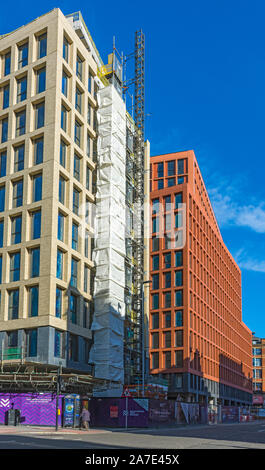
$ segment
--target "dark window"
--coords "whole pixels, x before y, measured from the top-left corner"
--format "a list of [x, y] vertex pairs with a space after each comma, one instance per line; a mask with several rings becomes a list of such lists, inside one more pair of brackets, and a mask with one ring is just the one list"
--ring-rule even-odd
[[64, 226], [65, 216], [60, 212], [58, 212], [58, 231], [57, 236], [58, 240], [63, 241], [64, 241]]
[[26, 43], [18, 47], [18, 69], [20, 69], [28, 64], [28, 43]]
[[56, 274], [57, 278], [62, 280], [63, 278], [63, 253], [62, 251], [58, 249], [57, 252], [57, 270]]
[[152, 267], [152, 268], [154, 271], [159, 269], [159, 255], [156, 255], [152, 257], [152, 262], [153, 260]]
[[32, 202], [36, 202], [41, 200], [42, 198], [42, 174], [38, 174], [40, 175], [36, 175], [32, 178], [33, 180], [33, 193]]
[[157, 352], [153, 353], [152, 354], [152, 369], [158, 369], [159, 367], [159, 353]]
[[155, 349], [159, 348], [159, 333], [157, 332], [158, 333], [153, 333], [152, 336], [152, 348]]
[[37, 355], [37, 329], [27, 330], [27, 336], [28, 352], [28, 356], [31, 357], [36, 357]]
[[38, 46], [38, 59], [39, 59], [46, 56], [47, 54], [47, 34], [45, 33], [41, 35], [37, 38]]
[[15, 289], [10, 291], [9, 292], [8, 313], [8, 318], [9, 320], [18, 319], [19, 305], [19, 289]]
[[164, 274], [164, 288], [170, 288], [171, 286], [171, 272], [168, 272]]
[[171, 306], [171, 292], [168, 292], [164, 294], [164, 307], [166, 308], [170, 308]]
[[18, 103], [25, 100], [27, 97], [27, 76], [25, 76], [20, 79], [17, 80], [17, 103]]
[[68, 78], [67, 74], [63, 71], [62, 76], [62, 92], [67, 98], [68, 94]]
[[20, 252], [16, 253], [10, 254], [10, 282], [19, 281], [20, 279]]
[[0, 221], [0, 248], [4, 247], [3, 246], [3, 242], [4, 226], [4, 221]]
[[76, 64], [76, 74], [78, 78], [82, 81], [82, 68], [83, 62], [81, 58], [77, 55]]
[[175, 286], [178, 287], [183, 285], [183, 271], [181, 270], [179, 270], [175, 272]]
[[181, 290], [179, 290], [175, 292], [175, 306], [182, 306], [183, 304], [183, 291]]
[[78, 362], [78, 336], [71, 334], [69, 336], [69, 360], [71, 360], [75, 362]]
[[24, 169], [24, 153], [25, 149], [24, 144], [22, 144], [14, 149], [14, 172], [20, 171]]
[[79, 182], [80, 180], [80, 164], [81, 160], [78, 155], [74, 154], [74, 176]]
[[157, 177], [159, 178], [164, 176], [164, 164], [165, 163], [161, 162], [157, 164]]
[[73, 287], [77, 288], [78, 272], [78, 261], [76, 259], [72, 258], [71, 263], [71, 274], [70, 285]]
[[182, 193], [177, 193], [179, 194], [175, 194], [175, 206], [176, 210], [178, 208], [178, 204], [182, 204], [183, 200]]
[[56, 289], [56, 296], [55, 311], [55, 315], [57, 318], [61, 318], [62, 314], [62, 302], [63, 290], [58, 287]]
[[183, 366], [183, 351], [181, 350], [177, 350], [179, 351], [175, 351], [175, 366], [178, 368], [182, 368]]
[[70, 297], [70, 321], [74, 324], [78, 323], [77, 322], [77, 303], [78, 299], [76, 295], [71, 294]]
[[16, 244], [21, 243], [21, 234], [22, 220], [22, 216], [11, 217], [11, 244]]
[[164, 268], [170, 268], [171, 266], [171, 253], [166, 253], [164, 256]]
[[45, 116], [45, 107], [44, 103], [40, 103], [35, 106], [35, 127], [36, 129], [40, 128], [44, 126]]
[[66, 159], [67, 147], [66, 143], [62, 140], [61, 139], [60, 146], [60, 163], [65, 169], [66, 163]]
[[175, 161], [169, 161], [167, 164], [168, 170], [167, 175], [170, 176], [175, 176]]
[[43, 161], [43, 145], [44, 147], [43, 141], [43, 137], [39, 138], [34, 140], [34, 165], [41, 164]]
[[171, 346], [171, 331], [167, 331], [169, 332], [165, 332], [164, 335], [164, 347], [166, 348], [170, 348]]
[[30, 250], [31, 264], [31, 277], [38, 277], [40, 272], [40, 248], [38, 247], [39, 248], [34, 248]]
[[67, 131], [67, 110], [62, 104], [61, 109], [61, 127], [66, 133]]
[[34, 286], [30, 288], [29, 289], [29, 316], [32, 317], [38, 316], [38, 304], [39, 294], [39, 290], [38, 286]]
[[1, 143], [3, 143], [7, 141], [8, 139], [8, 118], [3, 118], [1, 122]]
[[0, 187], [0, 212], [4, 211], [5, 209], [5, 186], [1, 186], [3, 187]]
[[73, 223], [72, 226], [72, 248], [77, 251], [78, 249], [78, 230], [79, 228], [77, 224], [75, 223]]
[[183, 347], [183, 330], [177, 330], [175, 333], [175, 347]]
[[9, 85], [7, 85], [3, 87], [3, 109], [5, 109], [9, 107], [9, 103], [10, 89]]
[[32, 219], [32, 239], [36, 239], [40, 238], [41, 232], [41, 211], [36, 211], [31, 214]]
[[60, 201], [63, 205], [64, 204], [65, 198], [65, 180], [64, 178], [60, 176], [59, 181], [59, 203]]
[[15, 208], [19, 207], [23, 205], [23, 180], [19, 180], [19, 181], [13, 183], [13, 208]]
[[6, 54], [5, 53], [4, 60], [4, 76], [6, 76], [10, 74], [11, 66], [11, 54], [10, 52]]
[[153, 314], [152, 315], [152, 328], [154, 329], [158, 329], [159, 327], [159, 313], [155, 313]]
[[164, 328], [170, 328], [171, 326], [171, 314], [170, 312], [166, 312], [165, 314], [164, 312]]
[[158, 309], [159, 307], [159, 294], [153, 294], [152, 297], [152, 309]]
[[7, 156], [7, 152], [5, 151], [0, 153], [0, 177], [2, 177], [6, 176], [6, 168]]
[[176, 251], [175, 254], [175, 266], [178, 267], [183, 265], [183, 254], [182, 250], [180, 251]]
[[159, 288], [159, 274], [154, 274], [152, 277], [152, 289], [155, 290]]
[[16, 125], [15, 136], [17, 137], [21, 135], [25, 134], [26, 130], [26, 112], [25, 110], [17, 113], [16, 114]]
[[180, 159], [179, 161], [178, 159], [178, 174], [180, 175], [184, 174], [184, 159]]
[[178, 327], [182, 327], [183, 325], [183, 311], [181, 310], [179, 310], [175, 312], [175, 326]]
[[171, 353], [172, 352], [168, 351], [165, 353], [164, 354], [165, 368], [170, 368], [171, 366]]
[[66, 38], [64, 36], [63, 45], [63, 58], [64, 58], [67, 63], [69, 59], [69, 51], [70, 45]]
[[46, 87], [46, 68], [44, 67], [36, 71], [36, 92], [37, 94], [42, 92], [45, 91]]

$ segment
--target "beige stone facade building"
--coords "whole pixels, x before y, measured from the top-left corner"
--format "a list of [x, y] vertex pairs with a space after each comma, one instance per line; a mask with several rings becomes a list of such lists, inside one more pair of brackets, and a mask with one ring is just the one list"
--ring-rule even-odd
[[[100, 181], [104, 176], [104, 164], [98, 162], [98, 154], [104, 160], [104, 101], [113, 96], [113, 116], [117, 110], [123, 115], [123, 150], [117, 150], [120, 159], [126, 165], [126, 107], [116, 88], [98, 73], [103, 64], [95, 45], [79, 13], [65, 17], [59, 8], [50, 12], [11, 33], [0, 37], [0, 264], [1, 271], [0, 348], [8, 363], [11, 357], [7, 351], [26, 362], [55, 365], [86, 372], [91, 371], [90, 353], [92, 338], [94, 302], [92, 290], [102, 296], [102, 286], [97, 283], [102, 277], [100, 256], [93, 257], [92, 250], [95, 244], [96, 254], [106, 252], [107, 248], [94, 239], [94, 222], [97, 217], [96, 197], [99, 202], [102, 195]], [[123, 260], [121, 270], [124, 282], [115, 277], [105, 286], [112, 305], [112, 295], [125, 296], [125, 259], [128, 264], [124, 234], [123, 247], [118, 264]], [[97, 377], [104, 359], [96, 354], [96, 361]], [[119, 381], [123, 376], [124, 358], [120, 356], [118, 368], [122, 368], [122, 375], [116, 374]], [[97, 126], [97, 116], [100, 110], [103, 117], [101, 124], [101, 136]], [[122, 306], [121, 321], [126, 316], [126, 308]], [[122, 330], [119, 341], [122, 347], [124, 339]], [[126, 186], [124, 177], [124, 190], [120, 192], [126, 197]], [[95, 333], [103, 326], [96, 324]], [[119, 284], [120, 292], [112, 286]], [[95, 341], [96, 347], [100, 349], [100, 343]], [[115, 311], [116, 300], [111, 308]], [[116, 379], [111, 374], [106, 378]]]

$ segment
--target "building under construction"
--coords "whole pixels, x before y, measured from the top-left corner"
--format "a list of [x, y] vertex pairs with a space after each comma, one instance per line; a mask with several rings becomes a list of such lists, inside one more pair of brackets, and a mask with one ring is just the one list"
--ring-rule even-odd
[[[0, 391], [56, 390], [60, 374], [62, 389], [67, 392], [93, 394], [105, 396], [120, 396], [126, 383], [144, 382], [146, 357], [145, 343], [148, 306], [148, 295], [143, 295], [148, 273], [148, 223], [147, 213], [149, 198], [149, 143], [144, 141], [144, 37], [143, 31], [136, 31], [134, 51], [127, 56], [120, 56], [114, 46], [105, 65], [79, 11], [65, 17], [58, 8], [14, 31], [0, 37], [0, 282], [1, 305], [0, 314]], [[125, 82], [123, 70], [129, 55], [134, 60], [135, 70]], [[130, 114], [126, 108], [126, 94], [133, 88], [133, 105]]]

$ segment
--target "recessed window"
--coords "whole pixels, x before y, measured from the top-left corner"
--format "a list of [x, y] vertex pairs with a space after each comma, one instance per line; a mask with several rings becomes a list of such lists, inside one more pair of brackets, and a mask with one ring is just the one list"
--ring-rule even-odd
[[65, 169], [66, 165], [67, 148], [67, 145], [61, 138], [60, 147], [60, 163]]
[[152, 288], [153, 290], [157, 290], [159, 287], [159, 274], [154, 274], [152, 277]]
[[41, 211], [39, 210], [31, 213], [31, 237], [32, 239], [36, 239], [40, 238], [41, 234]]
[[61, 108], [61, 127], [66, 133], [67, 131], [67, 117], [68, 113], [66, 108], [62, 105]]
[[177, 310], [175, 313], [175, 327], [182, 327], [183, 325], [183, 311], [181, 310]]
[[19, 207], [23, 205], [23, 179], [20, 180], [13, 183], [13, 206], [11, 207], [15, 208]]
[[9, 52], [4, 55], [4, 76], [6, 76], [10, 74], [11, 68], [11, 53]]
[[68, 76], [64, 70], [62, 73], [62, 93], [66, 96], [64, 97], [68, 97]]
[[156, 255], [152, 257], [152, 267], [153, 271], [155, 271], [159, 269], [159, 255]]
[[80, 164], [81, 160], [79, 156], [76, 154], [74, 154], [74, 165], [73, 174], [75, 178], [79, 181], [80, 181], [80, 166], [81, 166]]
[[38, 312], [39, 294], [39, 290], [38, 286], [33, 286], [29, 288], [29, 317], [34, 317], [38, 316]]
[[73, 287], [77, 288], [78, 278], [78, 260], [77, 260], [74, 258], [72, 258], [71, 263], [71, 274], [70, 285]]
[[66, 62], [69, 62], [69, 55], [70, 45], [67, 39], [64, 36], [63, 43], [63, 57]]
[[56, 294], [55, 311], [55, 315], [57, 318], [61, 318], [62, 314], [62, 306], [63, 290], [61, 288], [57, 287], [56, 290]]
[[26, 130], [26, 110], [25, 110], [18, 112], [15, 114], [16, 118], [16, 122], [15, 137], [17, 137], [25, 134]]
[[7, 141], [8, 139], [8, 118], [3, 118], [1, 121], [1, 143], [3, 143]]
[[183, 253], [181, 249], [180, 251], [176, 251], [175, 254], [175, 266], [178, 267], [182, 266], [183, 264]]
[[20, 69], [25, 66], [28, 65], [28, 43], [24, 43], [23, 45], [19, 46], [18, 47], [18, 69]]
[[179, 270], [175, 272], [175, 286], [178, 287], [183, 285], [183, 270]]
[[77, 87], [76, 86], [75, 103], [75, 107], [77, 111], [81, 114], [82, 112], [82, 94], [81, 90]]
[[60, 175], [59, 182], [59, 203], [60, 201], [63, 205], [65, 202], [65, 187], [66, 183], [65, 179], [61, 176]]
[[37, 58], [39, 59], [46, 56], [47, 54], [47, 34], [45, 33], [37, 37]]
[[16, 252], [18, 253], [14, 253], [10, 254], [10, 282], [19, 281], [20, 279], [20, 252]]
[[159, 327], [159, 313], [156, 313], [152, 314], [152, 329], [158, 329]]
[[76, 144], [80, 147], [81, 145], [81, 131], [82, 127], [80, 123], [76, 120], [75, 122], [74, 135], [74, 139]]
[[38, 247], [30, 249], [29, 253], [30, 257], [30, 277], [33, 278], [38, 277], [40, 273], [40, 249], [41, 248]]
[[44, 92], [46, 88], [46, 69], [45, 67], [41, 67], [43, 68], [37, 70], [36, 73], [36, 93], [38, 94]]
[[44, 102], [35, 105], [35, 129], [38, 129], [44, 126], [45, 114], [45, 106]]
[[77, 53], [76, 64], [76, 74], [78, 78], [82, 81], [83, 63], [83, 62], [79, 55]]
[[19, 303], [19, 289], [13, 289], [15, 290], [10, 290], [8, 294], [9, 299], [8, 300], [8, 320], [18, 319]]
[[168, 169], [167, 174], [169, 176], [175, 176], [175, 160], [171, 161], [170, 160], [167, 164], [167, 171]]
[[44, 141], [43, 137], [42, 137], [35, 139], [33, 143], [34, 151], [34, 165], [37, 165], [43, 163], [43, 157]]
[[34, 175], [32, 178], [32, 190], [33, 188], [32, 195], [32, 202], [36, 202], [41, 200], [42, 198], [42, 174], [37, 174], [39, 175]]
[[20, 215], [21, 216], [16, 216], [11, 218], [11, 244], [16, 244], [21, 243], [21, 236], [22, 220], [22, 216]]
[[6, 169], [7, 157], [7, 153], [6, 151], [2, 151], [0, 154], [0, 177], [2, 177], [6, 176]]
[[2, 88], [2, 108], [5, 109], [9, 107], [10, 89], [9, 85], [10, 84], [6, 85]]
[[159, 178], [164, 177], [164, 164], [165, 163], [161, 162], [157, 164], [157, 177]]
[[176, 331], [175, 332], [175, 347], [183, 347], [183, 330], [178, 330]]
[[153, 294], [152, 297], [152, 309], [158, 309], [159, 307], [159, 294]]
[[77, 309], [78, 297], [73, 294], [71, 294], [70, 297], [70, 321], [74, 324], [78, 323], [77, 322]]
[[73, 211], [77, 216], [79, 212], [79, 205], [80, 193], [75, 187], [73, 190]]
[[1, 186], [0, 189], [0, 212], [4, 211], [5, 209], [5, 186]]
[[56, 276], [57, 278], [62, 280], [63, 278], [63, 265], [64, 253], [59, 249], [57, 249], [57, 265]]
[[78, 232], [79, 228], [78, 224], [77, 224], [73, 222], [72, 225], [72, 249], [78, 251]]
[[183, 304], [183, 291], [181, 290], [179, 290], [175, 292], [175, 306], [182, 306]]
[[26, 331], [27, 343], [27, 353], [29, 357], [36, 357], [37, 355], [37, 346], [38, 330], [36, 329], [33, 329]]
[[25, 76], [17, 80], [17, 103], [24, 101], [27, 97], [27, 76]]
[[58, 229], [57, 236], [58, 240], [62, 241], [63, 243], [64, 239], [64, 231], [65, 221], [65, 217], [59, 210], [58, 215]]

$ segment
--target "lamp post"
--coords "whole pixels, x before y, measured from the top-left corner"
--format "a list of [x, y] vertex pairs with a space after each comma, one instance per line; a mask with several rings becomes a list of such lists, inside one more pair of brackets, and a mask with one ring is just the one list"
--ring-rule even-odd
[[58, 431], [58, 420], [59, 402], [59, 395], [61, 391], [61, 378], [62, 366], [60, 362], [60, 366], [57, 369], [57, 375], [56, 392], [56, 431]]
[[145, 381], [145, 324], [144, 305], [144, 285], [152, 283], [151, 282], [151, 280], [147, 280], [142, 282], [142, 323], [142, 347], [142, 397], [144, 397]]

